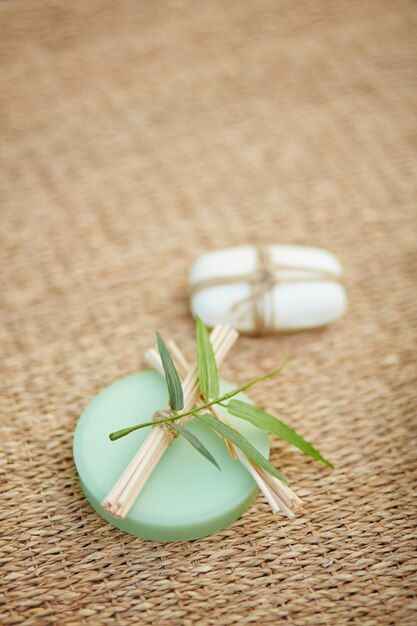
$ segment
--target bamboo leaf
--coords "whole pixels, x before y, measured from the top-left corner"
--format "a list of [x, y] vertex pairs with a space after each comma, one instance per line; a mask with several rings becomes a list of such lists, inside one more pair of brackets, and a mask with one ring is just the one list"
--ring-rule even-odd
[[197, 361], [199, 381], [199, 385], [202, 393], [205, 399], [213, 399], [218, 397], [219, 393], [219, 381], [216, 361], [208, 329], [198, 316], [196, 318], [196, 333], [197, 355]]
[[284, 483], [288, 482], [280, 472], [253, 446], [247, 440], [244, 436], [221, 421], [217, 419], [210, 414], [197, 415], [201, 421], [216, 431], [223, 437], [232, 443], [245, 453], [249, 458], [266, 471], [279, 479]]
[[180, 379], [169, 351], [164, 341], [157, 331], [157, 342], [158, 348], [165, 374], [171, 406], [172, 410], [177, 411], [182, 409], [184, 405], [183, 391]]
[[137, 430], [150, 426], [154, 426], [157, 424], [170, 423], [178, 419], [192, 415], [215, 404], [220, 404], [227, 400], [235, 396], [239, 393], [260, 382], [276, 375], [281, 372], [286, 363], [285, 359], [283, 364], [278, 368], [256, 378], [242, 386], [235, 389], [213, 400], [208, 401], [198, 407], [191, 408], [192, 409], [165, 419], [155, 421], [155, 420], [141, 423], [134, 426], [110, 433], [109, 438], [113, 441], [125, 436]]
[[178, 424], [172, 423], [171, 426], [179, 433], [184, 436], [193, 447], [209, 461], [219, 470], [222, 471], [217, 461], [196, 435], [195, 435], [184, 427]]
[[329, 467], [334, 467], [331, 462], [322, 456], [313, 446], [294, 430], [277, 418], [255, 406], [239, 400], [231, 400], [227, 406], [228, 412], [232, 415], [245, 420], [262, 429], [290, 443], [299, 449], [305, 454], [313, 458], [322, 462]]

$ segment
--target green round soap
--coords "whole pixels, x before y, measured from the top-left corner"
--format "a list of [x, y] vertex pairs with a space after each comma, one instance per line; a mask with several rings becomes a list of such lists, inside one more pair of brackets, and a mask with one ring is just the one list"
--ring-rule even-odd
[[[165, 379], [155, 371], [145, 371], [130, 375], [118, 380], [102, 391], [93, 399], [80, 417], [75, 431], [73, 449], [75, 463], [83, 490], [89, 502], [102, 517], [115, 526], [136, 536], [161, 541], [189, 540], [212, 534], [228, 526], [241, 516], [253, 500], [257, 492], [257, 486], [252, 477], [239, 461], [233, 461], [220, 437], [207, 426], [196, 419], [187, 423], [187, 428], [199, 438], [218, 461], [221, 471], [204, 458], [184, 437], [178, 436], [164, 454], [125, 519], [119, 520], [108, 514], [100, 504], [131, 459], [149, 432], [149, 426], [118, 440], [111, 442], [108, 433], [151, 419], [154, 411], [168, 407], [168, 397]], [[228, 415], [229, 423], [237, 429], [265, 456], [269, 455], [268, 434], [245, 421]], [[221, 392], [225, 393], [233, 387], [221, 380]], [[241, 399], [248, 399], [242, 394], [238, 394]]]

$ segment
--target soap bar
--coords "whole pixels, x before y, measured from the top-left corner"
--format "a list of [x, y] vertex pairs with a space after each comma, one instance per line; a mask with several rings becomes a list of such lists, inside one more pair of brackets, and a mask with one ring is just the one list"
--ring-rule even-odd
[[191, 267], [189, 278], [191, 293], [191, 308], [193, 315], [197, 315], [210, 327], [219, 324], [229, 324], [241, 332], [252, 334], [262, 334], [281, 331], [295, 331], [323, 326], [339, 318], [347, 308], [346, 291], [341, 281], [342, 273], [341, 265], [335, 256], [326, 250], [320, 248], [297, 245], [269, 245], [260, 247], [244, 246], [217, 250], [201, 255]]
[[[87, 407], [79, 419], [75, 430], [73, 446], [74, 458], [82, 489], [93, 508], [106, 520], [120, 529], [139, 537], [160, 541], [189, 540], [212, 534], [228, 526], [241, 516], [251, 503], [258, 491], [255, 481], [239, 461], [232, 460], [224, 444], [214, 431], [196, 419], [185, 426], [199, 438], [218, 461], [221, 472], [197, 452], [184, 437], [178, 435], [163, 455], [125, 519], [119, 520], [107, 513], [101, 505], [102, 500], [119, 477], [149, 432], [149, 426], [114, 442], [109, 440], [109, 433], [150, 419], [155, 411], [169, 406], [165, 379], [155, 371], [144, 371], [119, 379], [97, 395]], [[229, 423], [239, 431], [265, 456], [269, 456], [268, 434], [245, 421], [228, 415]], [[231, 390], [232, 386], [221, 380], [221, 394]], [[239, 394], [242, 399], [248, 400], [243, 394]]]

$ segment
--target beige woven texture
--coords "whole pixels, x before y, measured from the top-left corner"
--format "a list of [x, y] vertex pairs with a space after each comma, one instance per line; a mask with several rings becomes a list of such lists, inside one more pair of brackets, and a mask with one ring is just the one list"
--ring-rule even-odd
[[[203, 625], [262, 624], [339, 625], [415, 624], [416, 618], [415, 502], [413, 496], [416, 474], [415, 432], [417, 322], [415, 298], [416, 188], [416, 11], [413, 2], [380, 0], [295, 2], [291, 0], [136, 2], [1, 1], [1, 149], [2, 365], [4, 384], [1, 439], [1, 625]], [[197, 255], [211, 248], [246, 243], [301, 243], [329, 247], [344, 263], [351, 306], [345, 318], [320, 331], [258, 339], [241, 338], [221, 373], [238, 384], [278, 364], [286, 351], [291, 359], [284, 376], [255, 388], [251, 397], [310, 438], [337, 466], [333, 472], [278, 441], [272, 442], [272, 458], [304, 501], [304, 509], [294, 522], [272, 515], [261, 495], [239, 521], [217, 535], [190, 542], [159, 544], [128, 536], [107, 524], [89, 507], [80, 490], [72, 458], [72, 435], [78, 417], [93, 395], [118, 377], [144, 367], [143, 352], [153, 340], [155, 329], [175, 338], [189, 356], [193, 354], [193, 323], [188, 311], [187, 270]]]

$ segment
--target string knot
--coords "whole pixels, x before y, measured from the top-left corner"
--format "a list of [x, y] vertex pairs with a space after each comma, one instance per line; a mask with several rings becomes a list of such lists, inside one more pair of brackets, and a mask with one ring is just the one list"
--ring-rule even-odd
[[[159, 410], [155, 411], [152, 417], [152, 421], [157, 421], [165, 419], [173, 416], [174, 412], [170, 409]], [[165, 423], [161, 424], [158, 424], [158, 426], [162, 427], [169, 436], [171, 441], [178, 435], [178, 432], [171, 427], [170, 423]]]
[[152, 417], [153, 421], [157, 421], [171, 417], [174, 415], [173, 411], [169, 409], [165, 409], [163, 410], [159, 410], [155, 411]]
[[273, 269], [268, 265], [261, 265], [256, 272], [256, 277], [253, 282], [258, 285], [260, 290], [263, 291], [272, 289], [275, 285], [277, 281], [276, 275]]
[[[269, 246], [255, 246], [256, 260], [256, 268], [243, 275], [221, 276], [204, 279], [194, 284], [193, 289], [194, 293], [204, 289], [226, 284], [249, 283], [250, 293], [233, 304], [230, 309], [232, 312], [237, 310], [244, 304], [251, 304], [253, 329], [254, 334], [262, 335], [275, 330], [276, 326], [276, 313], [274, 303], [274, 288], [281, 282], [300, 282], [326, 280], [340, 282], [340, 277], [333, 272], [295, 265], [274, 262], [273, 249]], [[281, 276], [282, 271], [287, 273], [285, 279]]]

